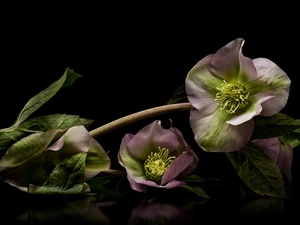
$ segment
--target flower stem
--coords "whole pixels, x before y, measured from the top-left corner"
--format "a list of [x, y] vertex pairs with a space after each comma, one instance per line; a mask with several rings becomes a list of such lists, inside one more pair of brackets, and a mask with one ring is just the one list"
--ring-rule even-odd
[[170, 113], [180, 111], [189, 111], [192, 107], [193, 106], [189, 103], [179, 103], [177, 104], [173, 104], [161, 106], [141, 111], [121, 118], [104, 125], [89, 132], [90, 136], [96, 138], [122, 127], [141, 120], [156, 116]]

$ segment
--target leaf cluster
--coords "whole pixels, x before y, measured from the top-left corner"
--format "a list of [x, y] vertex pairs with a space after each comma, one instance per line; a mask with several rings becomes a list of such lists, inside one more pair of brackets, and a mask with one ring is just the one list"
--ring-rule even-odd
[[[74, 126], [82, 125], [86, 127], [92, 124], [93, 120], [83, 119], [76, 115], [56, 114], [36, 117], [28, 119], [31, 115], [49, 100], [61, 89], [68, 86], [71, 86], [81, 75], [76, 73], [67, 67], [62, 77], [53, 83], [48, 87], [30, 99], [19, 113], [17, 118], [13, 125], [8, 128], [0, 129], [0, 159], [12, 145], [28, 135], [49, 130], [59, 129], [64, 132]], [[37, 187], [29, 187], [29, 192], [37, 194], [73, 194], [82, 191], [84, 184], [86, 153], [79, 153], [70, 158], [67, 158], [56, 166], [44, 184], [37, 189]]]
[[[12, 126], [8, 128], [0, 129], [0, 150], [7, 150], [14, 143], [30, 134], [43, 131], [54, 129], [60, 129], [64, 131], [68, 130], [70, 127], [78, 125], [83, 125], [87, 127], [92, 124], [93, 121], [88, 119], [79, 118], [79, 116], [73, 115], [59, 114], [49, 115], [37, 117], [30, 119], [28, 117], [54, 96], [59, 90], [65, 87], [72, 85], [75, 80], [81, 77], [81, 75], [76, 73], [72, 69], [67, 68], [65, 72], [61, 78], [39, 93], [30, 99], [23, 108], [18, 115], [16, 120]], [[3, 155], [6, 152], [2, 152]]]

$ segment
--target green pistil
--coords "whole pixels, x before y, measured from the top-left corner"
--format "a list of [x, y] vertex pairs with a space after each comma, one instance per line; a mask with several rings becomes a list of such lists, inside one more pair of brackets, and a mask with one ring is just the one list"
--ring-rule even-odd
[[152, 151], [150, 155], [148, 155], [148, 158], [144, 163], [145, 174], [149, 179], [158, 183], [161, 182], [162, 178], [162, 177], [165, 173], [167, 169], [170, 165], [172, 161], [176, 158], [175, 156], [169, 157], [168, 158], [169, 150], [164, 148], [162, 149], [159, 147], [158, 146], [159, 152], [158, 152], [153, 153]]
[[249, 93], [247, 90], [240, 82], [236, 81], [228, 82], [228, 83], [224, 80], [223, 79], [224, 84], [222, 84], [218, 87], [215, 88], [220, 91], [220, 92], [216, 94], [216, 98], [215, 101], [217, 101], [220, 106], [220, 110], [226, 109], [224, 108], [227, 107], [227, 112], [231, 114], [235, 113], [237, 109], [245, 107], [248, 103], [250, 91]]

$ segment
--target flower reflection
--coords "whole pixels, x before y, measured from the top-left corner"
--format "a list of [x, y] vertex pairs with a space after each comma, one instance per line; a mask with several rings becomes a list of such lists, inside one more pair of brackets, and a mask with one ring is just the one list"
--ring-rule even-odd
[[174, 225], [179, 224], [189, 224], [191, 223], [193, 219], [191, 215], [187, 212], [181, 209], [176, 206], [169, 203], [159, 202], [148, 203], [144, 201], [144, 202], [137, 207], [138, 208], [133, 209], [128, 223], [129, 225], [140, 224], [170, 224]]

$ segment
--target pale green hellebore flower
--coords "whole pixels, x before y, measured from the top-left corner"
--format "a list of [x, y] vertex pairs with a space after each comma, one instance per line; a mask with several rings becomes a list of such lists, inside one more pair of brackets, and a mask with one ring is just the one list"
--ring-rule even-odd
[[244, 43], [243, 39], [239, 38], [231, 42], [217, 51], [216, 53], [206, 56], [195, 65], [188, 74], [185, 83], [187, 96], [193, 107], [190, 113], [190, 124], [195, 135], [195, 139], [199, 146], [206, 151], [213, 152], [229, 152], [241, 149], [249, 140], [253, 132], [254, 126], [253, 117], [257, 115], [267, 116], [271, 116], [279, 112], [286, 104], [289, 94], [290, 80], [284, 71], [280, 69], [277, 65], [268, 59], [262, 58], [251, 59], [243, 56], [241, 49]]

